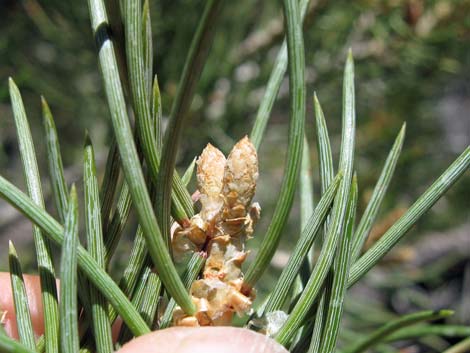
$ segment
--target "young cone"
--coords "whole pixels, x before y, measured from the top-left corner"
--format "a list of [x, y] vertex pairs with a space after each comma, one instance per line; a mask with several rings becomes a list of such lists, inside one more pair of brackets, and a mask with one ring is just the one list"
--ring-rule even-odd
[[242, 293], [243, 274], [240, 269], [247, 255], [244, 247], [246, 239], [252, 235], [254, 225], [259, 218], [260, 208], [258, 204], [250, 205], [255, 192], [258, 175], [258, 163], [256, 151], [250, 140], [246, 136], [234, 146], [227, 160], [221, 152], [210, 144], [205, 148], [198, 160], [197, 178], [201, 204], [201, 212], [192, 218], [187, 228], [177, 228], [173, 238], [173, 247], [176, 257], [180, 257], [189, 250], [204, 251], [208, 255], [201, 279], [194, 282], [191, 288], [191, 294], [197, 310], [194, 316], [186, 316], [179, 307], [174, 311], [174, 324], [180, 326], [204, 326], [229, 324], [234, 312], [240, 314], [248, 312], [251, 308], [253, 298]]

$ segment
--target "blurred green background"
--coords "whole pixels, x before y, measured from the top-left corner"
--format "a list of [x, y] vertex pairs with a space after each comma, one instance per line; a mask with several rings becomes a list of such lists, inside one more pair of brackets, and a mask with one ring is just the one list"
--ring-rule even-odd
[[[318, 173], [311, 99], [315, 90], [324, 109], [336, 158], [340, 143], [342, 69], [347, 50], [351, 46], [355, 58], [356, 74], [357, 123], [356, 164], [360, 193], [358, 216], [364, 210], [389, 149], [403, 122], [407, 121], [407, 135], [402, 156], [373, 234], [378, 237], [389, 224], [401, 214], [470, 142], [470, 2], [463, 0], [390, 0], [334, 1], [312, 0], [305, 23], [307, 96], [307, 136], [310, 142], [315, 195], [318, 201]], [[82, 145], [85, 129], [89, 130], [96, 149], [99, 166], [102, 172], [111, 134], [109, 114], [104, 97], [85, 1], [33, 0], [1, 0], [0, 5], [0, 161], [1, 174], [19, 185], [24, 186], [8, 92], [7, 77], [12, 76], [21, 90], [32, 128], [43, 179], [48, 180], [40, 110], [40, 95], [44, 95], [50, 104], [59, 132], [68, 182], [79, 182], [81, 178]], [[179, 150], [178, 166], [183, 170], [209, 141], [227, 153], [237, 140], [249, 133], [271, 69], [283, 36], [283, 24], [280, 1], [253, 1], [225, 2], [221, 12], [213, 46], [190, 111], [189, 124]], [[447, 307], [460, 308], [463, 314], [453, 320], [470, 323], [470, 218], [470, 177], [468, 172], [411, 231], [406, 240], [353, 293], [375, 299], [379, 307], [391, 314], [418, 308]], [[165, 118], [169, 112], [189, 45], [204, 4], [203, 0], [161, 1], [150, 1], [154, 41], [154, 71], [159, 77]], [[282, 179], [288, 120], [288, 80], [286, 76], [276, 102], [260, 153], [260, 177], [256, 197], [263, 209], [262, 219], [250, 245], [254, 250], [269, 222]], [[21, 258], [31, 269], [34, 263], [29, 223], [5, 203], [0, 202], [0, 250], [0, 268], [5, 270], [7, 262], [6, 243], [11, 238], [18, 245]], [[281, 246], [273, 262], [273, 267], [260, 285], [260, 298], [276, 277], [299, 233], [298, 201], [294, 206]], [[125, 259], [130, 243], [120, 248]], [[50, 200], [50, 188], [45, 184], [45, 192]]]

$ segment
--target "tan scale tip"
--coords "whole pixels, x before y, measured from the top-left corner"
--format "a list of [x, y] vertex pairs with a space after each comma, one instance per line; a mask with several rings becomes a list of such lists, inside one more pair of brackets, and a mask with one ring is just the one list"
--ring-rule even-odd
[[200, 193], [209, 197], [217, 197], [219, 194], [222, 187], [222, 183], [224, 168], [226, 161], [224, 154], [218, 149], [209, 143], [204, 149], [196, 162], [197, 166], [197, 174], [198, 186]]

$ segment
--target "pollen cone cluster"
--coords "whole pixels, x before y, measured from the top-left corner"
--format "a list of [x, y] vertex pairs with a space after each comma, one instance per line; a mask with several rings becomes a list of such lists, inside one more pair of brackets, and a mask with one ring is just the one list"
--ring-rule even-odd
[[173, 236], [173, 249], [175, 258], [179, 259], [195, 250], [207, 253], [207, 258], [201, 279], [195, 281], [191, 288], [191, 295], [198, 311], [192, 316], [186, 316], [179, 307], [174, 312], [174, 324], [180, 326], [204, 326], [229, 324], [234, 313], [242, 314], [251, 310], [252, 298], [241, 293], [243, 278], [241, 266], [247, 255], [244, 248], [245, 241], [252, 235], [254, 225], [259, 218], [260, 208], [257, 203], [251, 204], [258, 176], [258, 162], [255, 148], [247, 136], [234, 146], [227, 159], [220, 150], [208, 144], [197, 161], [197, 172], [198, 190], [200, 194], [201, 211], [191, 219], [187, 227], [176, 229]]

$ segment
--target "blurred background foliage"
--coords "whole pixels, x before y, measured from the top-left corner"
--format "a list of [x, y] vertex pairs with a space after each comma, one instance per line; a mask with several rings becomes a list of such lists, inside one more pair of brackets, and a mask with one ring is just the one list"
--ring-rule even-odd
[[[307, 136], [310, 142], [316, 199], [319, 191], [313, 123], [312, 97], [315, 90], [324, 108], [333, 146], [339, 147], [341, 120], [341, 103], [342, 67], [347, 49], [351, 47], [355, 56], [358, 129], [356, 149], [356, 164], [360, 194], [358, 215], [364, 209], [387, 154], [403, 121], [407, 121], [407, 136], [394, 179], [372, 236], [378, 237], [470, 141], [470, 2], [465, 0], [384, 0], [334, 1], [312, 0], [305, 22], [307, 93]], [[103, 166], [111, 134], [109, 114], [103, 94], [86, 2], [53, 0], [1, 0], [0, 5], [0, 164], [2, 174], [21, 183], [22, 178], [7, 85], [7, 76], [12, 76], [20, 87], [32, 127], [43, 177], [47, 177], [40, 109], [40, 95], [44, 95], [49, 103], [56, 120], [69, 182], [81, 180], [82, 145], [85, 129], [89, 130], [95, 145], [99, 165]], [[183, 170], [209, 141], [227, 153], [236, 141], [251, 130], [253, 120], [283, 36], [283, 23], [280, 4], [276, 1], [253, 1], [225, 2], [221, 13], [213, 46], [190, 111], [191, 117], [180, 152], [178, 164]], [[354, 292], [376, 298], [380, 309], [406, 313], [413, 308], [461, 305], [466, 315], [456, 319], [469, 324], [470, 310], [470, 222], [469, 218], [470, 178], [468, 172], [410, 233], [407, 241], [390, 255], [384, 266], [373, 272]], [[154, 71], [158, 74], [162, 95], [164, 116], [169, 112], [188, 48], [203, 6], [204, 0], [158, 1], [150, 1], [154, 41]], [[284, 80], [260, 152], [260, 179], [256, 198], [263, 207], [263, 216], [255, 235], [260, 239], [269, 222], [282, 178], [288, 121], [288, 78]], [[6, 249], [7, 238], [14, 238], [18, 246], [31, 247], [29, 225], [2, 201], [0, 205], [0, 249]], [[295, 205], [281, 247], [273, 263], [273, 268], [260, 286], [261, 294], [270, 287], [270, 280], [282, 266], [299, 230], [299, 210]], [[34, 263], [32, 251], [19, 251], [24, 261]], [[2, 251], [0, 267], [6, 269], [6, 251]], [[256, 249], [256, 236], [250, 246]]]

